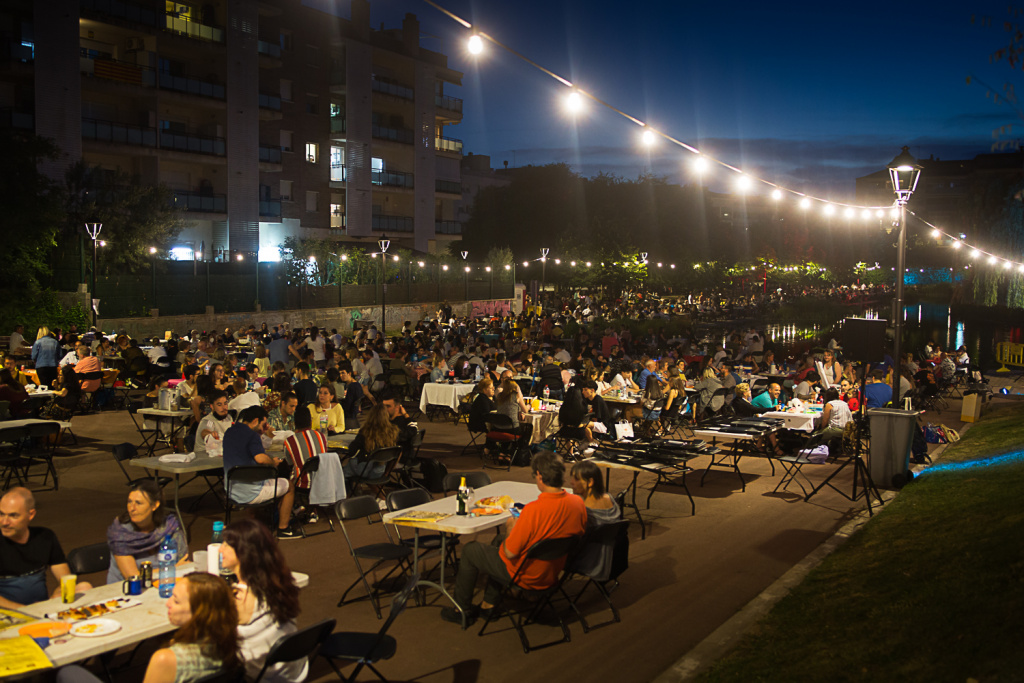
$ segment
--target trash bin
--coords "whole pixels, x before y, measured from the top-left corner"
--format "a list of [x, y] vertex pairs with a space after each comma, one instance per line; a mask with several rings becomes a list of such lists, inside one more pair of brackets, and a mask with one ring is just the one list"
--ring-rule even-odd
[[961, 421], [973, 423], [979, 421], [984, 397], [980, 390], [969, 390], [964, 394], [962, 405]]
[[866, 411], [870, 421], [870, 439], [869, 472], [876, 486], [888, 489], [896, 489], [902, 487], [909, 479], [909, 462], [918, 412], [894, 409], [874, 408]]

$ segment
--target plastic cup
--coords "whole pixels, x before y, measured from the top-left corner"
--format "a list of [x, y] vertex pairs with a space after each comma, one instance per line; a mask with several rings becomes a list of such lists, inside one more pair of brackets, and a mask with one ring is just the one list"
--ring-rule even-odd
[[75, 601], [77, 581], [77, 575], [73, 574], [68, 574], [61, 577], [60, 585], [62, 602], [65, 604], [69, 604]]
[[201, 551], [194, 551], [192, 558], [196, 571], [207, 571], [208, 565], [208, 551], [203, 550]]

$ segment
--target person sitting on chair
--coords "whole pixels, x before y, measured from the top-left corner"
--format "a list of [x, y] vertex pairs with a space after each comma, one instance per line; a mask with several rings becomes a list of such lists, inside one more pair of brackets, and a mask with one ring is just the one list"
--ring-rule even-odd
[[883, 407], [892, 400], [892, 389], [890, 385], [885, 382], [886, 373], [880, 369], [874, 369], [869, 373], [866, 384], [863, 389], [864, 400], [866, 408], [879, 408]]
[[518, 435], [517, 447], [528, 447], [533, 433], [533, 423], [523, 423], [519, 421], [525, 419], [529, 411], [524, 400], [518, 392], [516, 384], [510, 379], [502, 381], [500, 392], [494, 404], [496, 412], [508, 416], [512, 421], [514, 433]]
[[346, 479], [356, 476], [363, 479], [376, 479], [384, 474], [388, 464], [370, 461], [369, 455], [380, 449], [398, 446], [401, 429], [391, 420], [386, 406], [381, 403], [374, 406], [367, 412], [365, 421], [355, 438], [348, 447], [348, 457], [343, 466]]
[[[615, 501], [605, 490], [604, 479], [598, 466], [589, 461], [582, 461], [573, 464], [570, 473], [571, 485], [574, 494], [582, 498], [587, 509], [586, 532], [591, 532], [601, 526], [618, 521], [622, 518], [621, 510]], [[603, 548], [591, 545], [584, 545], [574, 562], [573, 569], [580, 573], [593, 576], [602, 574], [612, 561], [613, 547]]]
[[329, 382], [325, 382], [318, 390], [316, 402], [309, 405], [308, 411], [317, 430], [325, 427], [330, 434], [337, 434], [345, 432], [346, 426], [346, 421], [343, 407], [337, 401], [334, 386]]
[[[540, 451], [532, 457], [531, 470], [534, 481], [540, 493], [536, 500], [526, 505], [517, 519], [513, 517], [506, 522], [503, 533], [487, 544], [476, 541], [467, 543], [463, 551], [456, 580], [454, 599], [465, 614], [467, 627], [479, 615], [488, 615], [503, 587], [509, 583], [525, 561], [528, 549], [541, 540], [580, 535], [584, 533], [587, 521], [587, 508], [582, 498], [563, 491], [564, 464], [560, 456], [550, 451]], [[528, 590], [542, 590], [553, 585], [565, 562], [564, 558], [555, 561], [531, 560], [519, 575], [518, 585]], [[482, 603], [478, 607], [471, 601], [480, 572], [489, 576]], [[442, 620], [462, 624], [462, 616], [456, 607], [445, 607], [441, 613]]]
[[752, 399], [750, 403], [759, 413], [774, 410], [778, 408], [780, 403], [781, 387], [778, 383], [772, 382], [765, 391]]
[[156, 562], [157, 551], [167, 535], [171, 535], [177, 551], [178, 564], [188, 561], [188, 548], [185, 536], [178, 518], [164, 509], [161, 491], [154, 479], [139, 479], [129, 490], [126, 511], [112, 521], [107, 531], [107, 543], [110, 550], [110, 564], [107, 575], [107, 583], [121, 582], [126, 578], [139, 575], [138, 564], [143, 561]]
[[823, 399], [825, 403], [821, 416], [816, 420], [818, 429], [814, 434], [819, 443], [826, 443], [836, 438], [841, 438], [846, 424], [853, 419], [852, 413], [845, 401], [841, 400], [837, 388], [828, 388], [823, 393]]

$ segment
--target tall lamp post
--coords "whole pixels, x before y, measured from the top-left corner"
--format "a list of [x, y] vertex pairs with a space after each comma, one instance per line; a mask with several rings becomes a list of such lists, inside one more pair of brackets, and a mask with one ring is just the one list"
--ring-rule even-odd
[[96, 306], [95, 300], [96, 286], [97, 254], [97, 250], [98, 236], [103, 228], [102, 223], [85, 223], [85, 228], [91, 238], [93, 247], [92, 252], [92, 270], [90, 294], [90, 307], [92, 310], [92, 325], [95, 326], [97, 321]]
[[382, 262], [382, 306], [381, 325], [380, 332], [382, 336], [386, 336], [386, 302], [387, 284], [386, 280], [387, 258], [387, 250], [390, 245], [390, 241], [384, 236], [377, 241], [381, 252]]
[[468, 255], [468, 251], [464, 250], [460, 252], [464, 263], [464, 276], [465, 298], [467, 302], [469, 299], [468, 276], [470, 268], [466, 262]]
[[892, 387], [894, 403], [899, 398], [902, 329], [903, 325], [903, 306], [905, 267], [906, 227], [906, 205], [917, 186], [922, 168], [910, 153], [908, 147], [904, 146], [900, 154], [889, 163], [888, 168], [899, 208], [899, 222], [897, 246], [896, 287], [894, 306], [894, 366], [892, 376]]
[[547, 255], [551, 249], [548, 248], [540, 248], [541, 255], [542, 271], [542, 282], [541, 291], [537, 303], [543, 307], [543, 297], [546, 286], [546, 265]]

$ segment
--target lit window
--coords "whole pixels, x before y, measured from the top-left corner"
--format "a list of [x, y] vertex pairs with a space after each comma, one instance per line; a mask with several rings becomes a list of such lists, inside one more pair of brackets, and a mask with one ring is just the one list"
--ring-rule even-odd
[[316, 143], [306, 143], [305, 148], [305, 152], [307, 161], [314, 164], [318, 162], [319, 156], [319, 145]]

